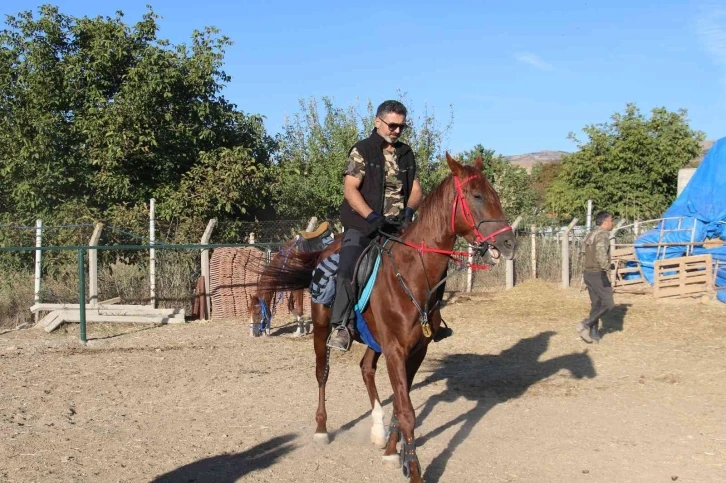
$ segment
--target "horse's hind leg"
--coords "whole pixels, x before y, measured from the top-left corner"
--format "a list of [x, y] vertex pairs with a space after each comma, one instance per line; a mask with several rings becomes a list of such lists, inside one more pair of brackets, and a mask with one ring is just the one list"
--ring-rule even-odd
[[314, 437], [314, 441], [318, 443], [327, 444], [330, 442], [327, 430], [327, 414], [325, 406], [325, 388], [328, 376], [329, 364], [329, 350], [326, 346], [329, 328], [330, 311], [324, 307], [313, 303], [312, 310], [314, 329], [314, 346], [316, 357], [316, 377], [319, 387], [319, 396], [318, 407], [316, 413], [316, 421], [317, 425]]
[[376, 367], [381, 354], [374, 351], [368, 347], [360, 363], [362, 376], [369, 396], [372, 409], [371, 418], [372, 416], [371, 441], [376, 447], [381, 448], [385, 447], [385, 436], [384, 418], [385, 414], [381, 405], [375, 382]]

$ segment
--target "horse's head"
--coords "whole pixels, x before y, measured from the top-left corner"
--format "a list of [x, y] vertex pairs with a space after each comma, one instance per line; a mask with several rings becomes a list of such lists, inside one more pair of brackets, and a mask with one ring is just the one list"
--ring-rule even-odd
[[498, 195], [489, 181], [483, 171], [484, 166], [480, 155], [473, 166], [465, 166], [459, 163], [446, 153], [447, 162], [453, 175], [454, 193], [454, 200], [452, 212], [452, 230], [481, 251], [486, 253], [487, 263], [497, 263], [500, 258], [509, 259], [514, 259], [517, 243], [513, 232], [503, 213]]

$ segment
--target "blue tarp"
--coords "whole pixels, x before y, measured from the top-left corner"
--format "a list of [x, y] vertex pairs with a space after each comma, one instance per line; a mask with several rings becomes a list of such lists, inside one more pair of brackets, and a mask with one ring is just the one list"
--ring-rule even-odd
[[[660, 241], [664, 243], [682, 243], [691, 241], [693, 227], [695, 222], [696, 229], [693, 241], [700, 242], [710, 239], [720, 238], [726, 241], [726, 138], [722, 138], [715, 143], [695, 172], [687, 185], [663, 216], [664, 220], [656, 228], [645, 233], [636, 239], [636, 245], [655, 243], [659, 242], [661, 228], [667, 230]], [[693, 254], [711, 254], [714, 262], [720, 261], [716, 283], [716, 287], [726, 287], [726, 245], [714, 249], [697, 248], [693, 250]], [[653, 284], [653, 264], [658, 254], [658, 249], [654, 247], [640, 247], [635, 249], [636, 255], [640, 262], [644, 276], [649, 283]], [[685, 246], [661, 248], [661, 255], [665, 249], [665, 258], [675, 258], [685, 255]], [[726, 290], [719, 290], [718, 295], [719, 301], [726, 302]], [[679, 218], [681, 231], [674, 231], [679, 229]]]

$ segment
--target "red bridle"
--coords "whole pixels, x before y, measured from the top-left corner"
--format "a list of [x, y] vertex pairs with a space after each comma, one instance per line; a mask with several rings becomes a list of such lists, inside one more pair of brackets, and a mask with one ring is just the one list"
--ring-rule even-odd
[[507, 226], [496, 231], [485, 237], [480, 231], [478, 227], [482, 223], [490, 221], [506, 221], [504, 220], [481, 220], [478, 225], [474, 218], [469, 205], [463, 193], [463, 186], [477, 176], [473, 175], [462, 182], [458, 177], [454, 176], [454, 180], [456, 189], [456, 197], [452, 209], [452, 224], [451, 226], [452, 232], [456, 233], [455, 228], [457, 206], [461, 205], [461, 210], [465, 221], [472, 229], [475, 235], [475, 243], [482, 244], [491, 240], [492, 243], [496, 242], [496, 235], [512, 230], [511, 226], [507, 224]]
[[[469, 205], [463, 193], [463, 186], [477, 176], [473, 175], [461, 182], [457, 176], [453, 176], [456, 189], [456, 197], [452, 207], [452, 223], [451, 228], [453, 233], [456, 233], [455, 227], [457, 207], [460, 205], [465, 222], [471, 227], [475, 235], [475, 243], [480, 244], [491, 241], [493, 244], [496, 240], [496, 235], [513, 230], [509, 224], [505, 227], [498, 230], [485, 237], [478, 228], [481, 223], [506, 220], [487, 219], [480, 221], [478, 226], [474, 218]], [[467, 252], [455, 251], [436, 249], [427, 247], [422, 240], [420, 246], [409, 242], [404, 242], [404, 244], [416, 249], [421, 253], [426, 252], [448, 255], [452, 257], [466, 257], [470, 254]], [[487, 265], [469, 265], [473, 268], [482, 269], [486, 269], [491, 268]], [[454, 261], [460, 262], [454, 258]]]

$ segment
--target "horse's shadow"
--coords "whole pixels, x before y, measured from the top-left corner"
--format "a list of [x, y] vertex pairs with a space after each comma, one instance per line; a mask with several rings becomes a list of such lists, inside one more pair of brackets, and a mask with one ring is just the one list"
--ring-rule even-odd
[[240, 453], [219, 455], [203, 459], [181, 467], [155, 478], [151, 483], [174, 483], [178, 482], [215, 483], [233, 483], [249, 473], [272, 466], [281, 457], [295, 449], [294, 441], [296, 436], [292, 434], [276, 437]]
[[[518, 397], [525, 393], [529, 387], [563, 370], [568, 371], [573, 378], [594, 378], [596, 374], [592, 361], [586, 352], [568, 354], [539, 362], [539, 358], [546, 352], [550, 339], [556, 332], [548, 331], [532, 337], [524, 339], [497, 355], [453, 354], [440, 359], [435, 369], [423, 381], [413, 384], [412, 391], [439, 381], [445, 381], [447, 387], [442, 392], [429, 398], [417, 415], [417, 426], [431, 414], [439, 403], [453, 402], [462, 397], [476, 403], [475, 407], [415, 439], [417, 446], [422, 446], [452, 427], [459, 427], [445, 449], [428, 465], [425, 474], [425, 482], [438, 482], [457, 447], [463, 443], [486, 413], [496, 405]], [[352, 427], [360, 418], [345, 425]]]
[[539, 358], [547, 349], [550, 338], [556, 333], [548, 331], [520, 341], [512, 347], [503, 351], [498, 355], [463, 354], [446, 356], [438, 362], [438, 367], [424, 380], [414, 385], [413, 389], [439, 381], [446, 381], [446, 390], [428, 399], [416, 420], [424, 421], [440, 402], [452, 402], [462, 397], [476, 403], [475, 407], [417, 438], [417, 445], [422, 445], [453, 427], [460, 426], [447, 446], [429, 465], [425, 474], [427, 482], [438, 482], [456, 448], [463, 442], [486, 413], [496, 405], [518, 397], [525, 393], [530, 386], [563, 370], [568, 370], [573, 378], [595, 377], [596, 373], [590, 357], [586, 353], [573, 353], [540, 362]]

